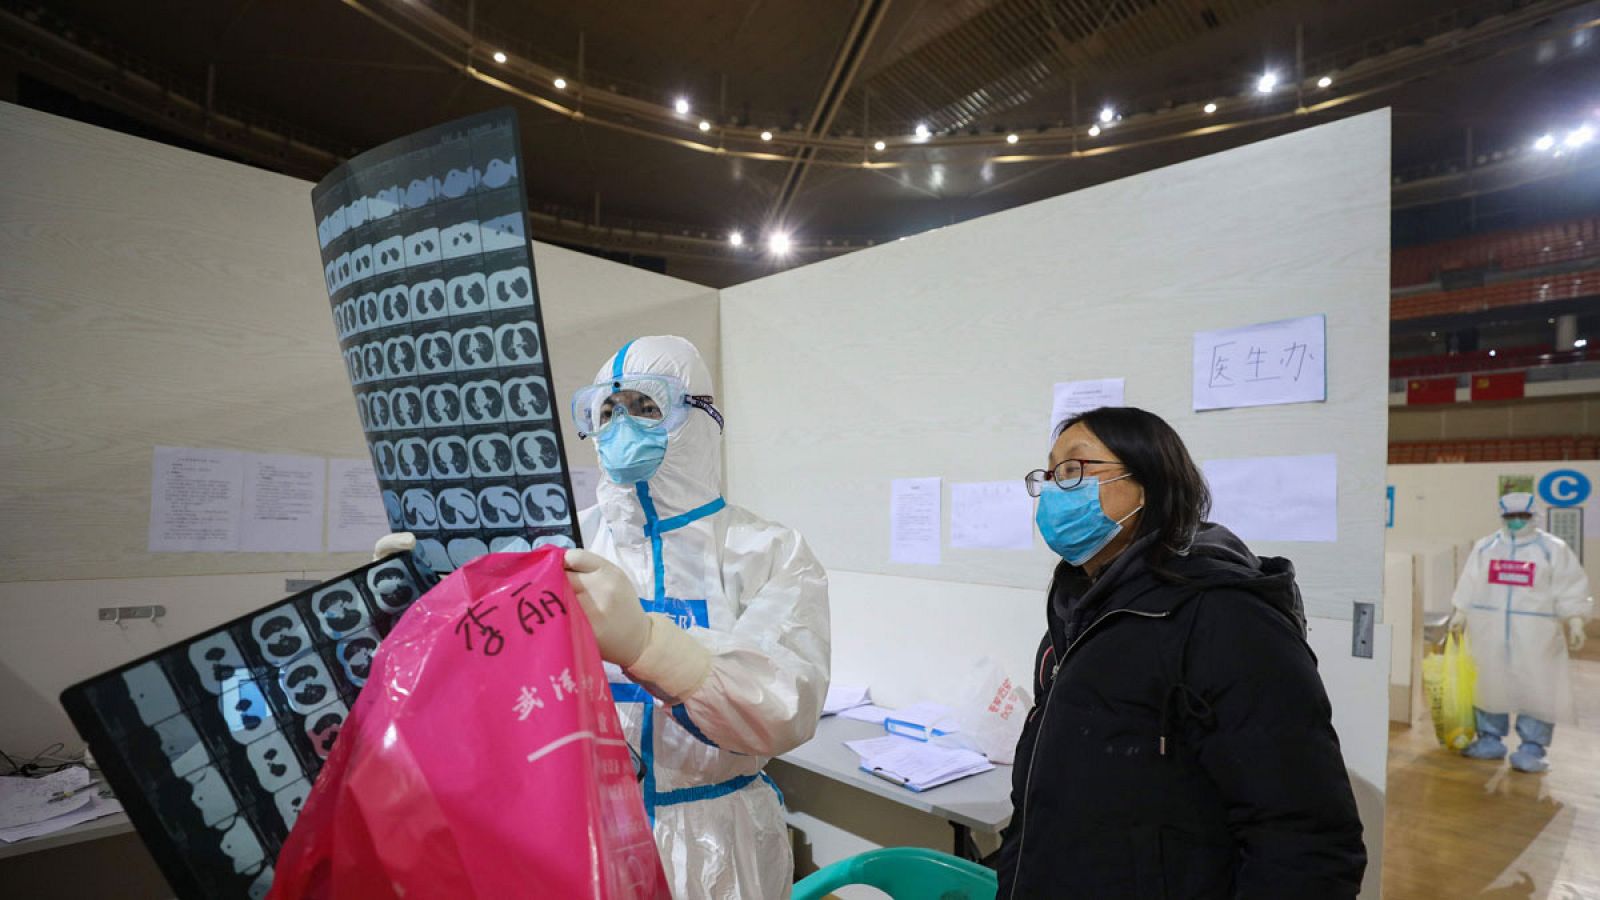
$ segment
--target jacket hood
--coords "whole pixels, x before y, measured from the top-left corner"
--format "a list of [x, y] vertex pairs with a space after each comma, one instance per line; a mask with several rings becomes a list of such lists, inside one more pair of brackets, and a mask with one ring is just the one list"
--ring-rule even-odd
[[1258, 557], [1231, 531], [1219, 524], [1202, 523], [1188, 554], [1171, 559], [1164, 568], [1186, 581], [1191, 588], [1206, 589], [1226, 587], [1251, 593], [1290, 619], [1303, 636], [1306, 631], [1306, 620], [1302, 598], [1295, 580], [1295, 570], [1291, 561], [1281, 557]]
[[1203, 523], [1185, 555], [1168, 557], [1158, 574], [1145, 559], [1156, 537], [1150, 534], [1134, 542], [1094, 580], [1075, 567], [1062, 566], [1057, 572], [1049, 603], [1052, 631], [1069, 643], [1084, 623], [1084, 614], [1097, 613], [1111, 607], [1136, 607], [1152, 611], [1170, 609], [1198, 592], [1219, 588], [1247, 592], [1281, 613], [1304, 637], [1307, 623], [1292, 561], [1277, 557], [1258, 557], [1231, 531], [1214, 523]]

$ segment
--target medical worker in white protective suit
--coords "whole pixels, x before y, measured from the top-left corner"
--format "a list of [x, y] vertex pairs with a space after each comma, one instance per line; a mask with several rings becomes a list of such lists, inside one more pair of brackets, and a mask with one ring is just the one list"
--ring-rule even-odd
[[779, 792], [762, 771], [767, 759], [795, 748], [814, 735], [829, 678], [829, 617], [826, 574], [798, 533], [725, 502], [720, 493], [722, 418], [713, 405], [710, 375], [695, 346], [679, 337], [643, 337], [623, 347], [572, 400], [578, 431], [595, 441], [602, 471], [597, 506], [579, 513], [586, 550], [567, 552], [567, 568], [596, 632], [625, 732], [643, 757], [642, 794], [675, 898], [780, 898], [790, 894], [793, 863]]
[[[676, 899], [754, 900], [790, 896], [794, 865], [779, 792], [762, 770], [768, 759], [799, 746], [813, 736], [829, 681], [829, 617], [826, 574], [798, 533], [725, 502], [720, 493], [722, 417], [714, 406], [710, 374], [694, 345], [679, 337], [643, 337], [624, 346], [572, 400], [576, 428], [597, 446], [602, 473], [597, 506], [579, 513], [586, 550], [568, 551], [566, 569], [595, 631], [625, 734], [639, 756], [644, 800], [665, 869]], [[415, 539], [403, 532], [380, 539], [376, 556], [412, 549]]]
[[1584, 628], [1593, 611], [1587, 579], [1578, 558], [1562, 540], [1531, 525], [1534, 496], [1521, 492], [1504, 495], [1498, 503], [1504, 527], [1476, 543], [1458, 582], [1453, 599], [1452, 629], [1466, 628], [1478, 674], [1474, 699], [1477, 736], [1461, 753], [1475, 759], [1501, 759], [1507, 755], [1506, 738], [1512, 715], [1521, 744], [1510, 756], [1511, 767], [1524, 772], [1543, 772], [1549, 767], [1545, 757], [1556, 722], [1571, 721], [1574, 715], [1567, 652], [1579, 650], [1585, 642]]

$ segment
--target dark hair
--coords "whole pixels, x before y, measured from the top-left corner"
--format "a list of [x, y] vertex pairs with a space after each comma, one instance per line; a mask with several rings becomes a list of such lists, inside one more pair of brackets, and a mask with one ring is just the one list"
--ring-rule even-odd
[[1071, 417], [1056, 430], [1056, 437], [1074, 424], [1083, 424], [1118, 457], [1134, 481], [1144, 489], [1144, 508], [1138, 517], [1134, 541], [1153, 534], [1158, 536], [1148, 551], [1147, 562], [1160, 575], [1164, 561], [1187, 552], [1211, 508], [1208, 486], [1177, 432], [1160, 417], [1142, 409], [1130, 407], [1101, 407]]

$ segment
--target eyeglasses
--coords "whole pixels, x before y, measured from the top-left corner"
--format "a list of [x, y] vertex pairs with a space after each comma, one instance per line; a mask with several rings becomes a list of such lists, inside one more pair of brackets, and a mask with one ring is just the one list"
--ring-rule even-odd
[[1084, 477], [1084, 467], [1089, 464], [1112, 465], [1122, 465], [1121, 462], [1090, 459], [1065, 459], [1049, 470], [1039, 469], [1028, 473], [1024, 479], [1028, 494], [1032, 497], [1039, 497], [1043, 491], [1047, 481], [1052, 482], [1061, 490], [1070, 490], [1080, 486]]

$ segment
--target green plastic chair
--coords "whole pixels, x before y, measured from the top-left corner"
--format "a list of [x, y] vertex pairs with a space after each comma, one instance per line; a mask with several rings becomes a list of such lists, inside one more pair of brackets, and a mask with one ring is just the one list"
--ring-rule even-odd
[[895, 900], [996, 900], [997, 878], [993, 871], [979, 864], [930, 849], [903, 847], [872, 850], [832, 864], [804, 878], [794, 886], [792, 900], [819, 900], [835, 889], [851, 885], [864, 885], [874, 887], [890, 895]]

